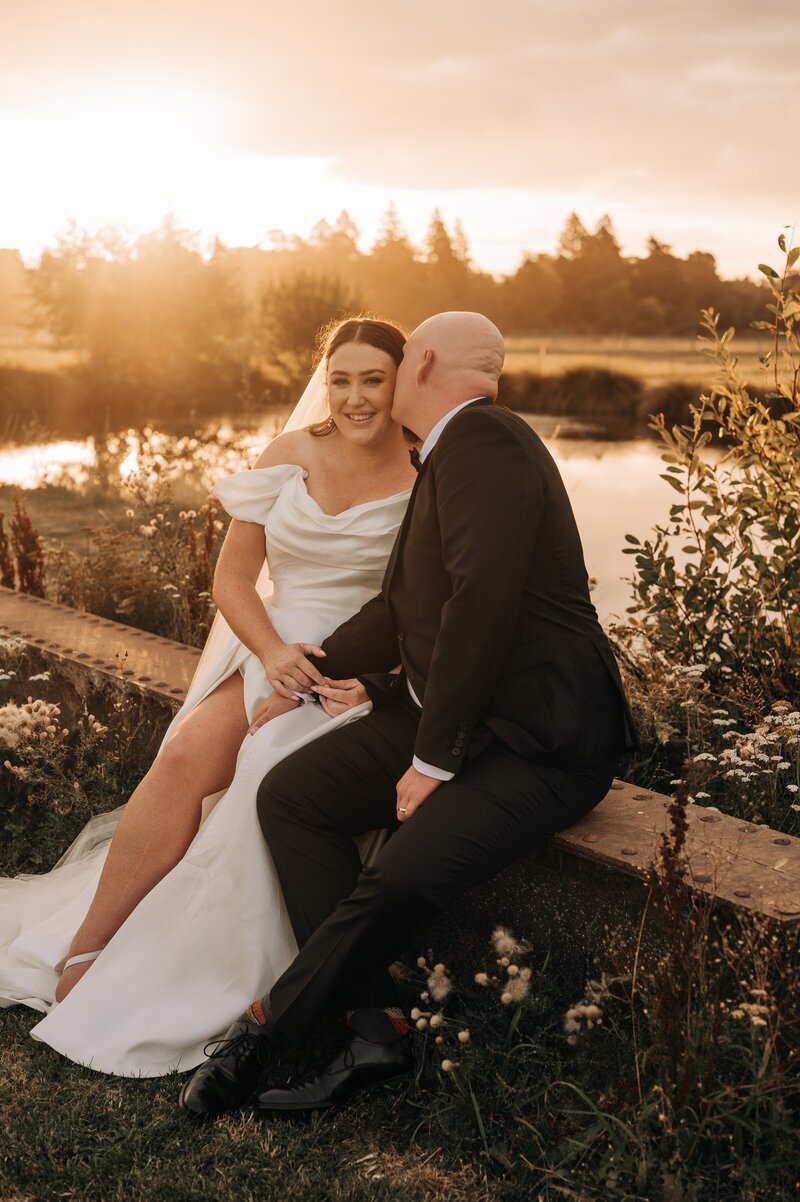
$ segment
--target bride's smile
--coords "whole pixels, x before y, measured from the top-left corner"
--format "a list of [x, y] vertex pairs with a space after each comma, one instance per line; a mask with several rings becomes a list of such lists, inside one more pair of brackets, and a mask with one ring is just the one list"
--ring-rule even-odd
[[350, 441], [362, 445], [380, 443], [393, 429], [391, 411], [396, 375], [396, 365], [387, 353], [366, 343], [350, 342], [339, 347], [329, 358], [327, 388], [331, 416], [339, 432]]

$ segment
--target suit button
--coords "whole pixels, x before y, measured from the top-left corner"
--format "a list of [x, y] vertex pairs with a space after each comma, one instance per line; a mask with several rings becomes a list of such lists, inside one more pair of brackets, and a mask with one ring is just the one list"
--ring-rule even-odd
[[463, 746], [464, 740], [461, 736], [457, 736], [454, 743], [457, 748]]
[[461, 749], [458, 747], [454, 747], [452, 751], [452, 755], [455, 756], [459, 756], [461, 753]]

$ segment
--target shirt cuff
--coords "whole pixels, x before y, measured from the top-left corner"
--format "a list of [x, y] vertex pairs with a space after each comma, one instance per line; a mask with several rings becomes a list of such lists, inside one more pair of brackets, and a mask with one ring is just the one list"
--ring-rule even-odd
[[414, 756], [412, 762], [414, 768], [423, 775], [442, 781], [448, 781], [453, 779], [455, 774], [450, 771], [444, 770], [420, 760], [418, 757]]

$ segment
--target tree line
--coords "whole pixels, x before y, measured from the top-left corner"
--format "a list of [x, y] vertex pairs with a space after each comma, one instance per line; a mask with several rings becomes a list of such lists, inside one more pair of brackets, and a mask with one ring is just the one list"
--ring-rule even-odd
[[[360, 249], [360, 232], [345, 211], [333, 225], [321, 220], [306, 239], [274, 232], [269, 247], [230, 248], [218, 240], [208, 247], [170, 217], [147, 235], [131, 240], [112, 228], [92, 234], [72, 226], [26, 270], [16, 252], [0, 252], [0, 281], [8, 298], [11, 277], [18, 277], [16, 308], [24, 294], [30, 320], [80, 355], [84, 369], [96, 384], [113, 385], [118, 392], [144, 388], [152, 395], [194, 395], [201, 404], [209, 388], [227, 401], [253, 366], [291, 384], [308, 370], [316, 332], [326, 320], [346, 312], [371, 312], [395, 319], [409, 329], [435, 311], [457, 308], [485, 311], [507, 335], [690, 335], [696, 332], [700, 310], [711, 306], [721, 312], [724, 323], [743, 328], [762, 313], [765, 287], [748, 279], [722, 280], [712, 255], [699, 250], [682, 258], [652, 236], [644, 256], [624, 256], [608, 214], [590, 232], [574, 212], [567, 218], [554, 254], [527, 254], [513, 273], [498, 277], [476, 268], [459, 222], [449, 229], [438, 211], [433, 214], [422, 246], [413, 245], [391, 205], [369, 250]], [[0, 320], [13, 320], [7, 300]]]

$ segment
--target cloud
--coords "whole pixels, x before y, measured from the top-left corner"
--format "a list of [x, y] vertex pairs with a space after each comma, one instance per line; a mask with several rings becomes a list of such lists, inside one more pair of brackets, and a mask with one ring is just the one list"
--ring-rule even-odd
[[793, 219], [800, 194], [800, 161], [790, 143], [797, 94], [800, 9], [789, 2], [755, 5], [749, 0], [676, 0], [648, 6], [637, 0], [495, 0], [404, 0], [403, 5], [377, 6], [373, 0], [303, 0], [277, 5], [255, 0], [142, 1], [123, 10], [102, 0], [74, 0], [67, 6], [31, 0], [4, 15], [6, 54], [11, 65], [0, 100], [18, 105], [94, 89], [99, 104], [108, 78], [168, 80], [218, 96], [230, 152], [252, 156], [289, 155], [325, 157], [344, 181], [434, 192], [490, 188], [597, 195], [606, 202], [703, 214], [711, 205], [740, 213], [781, 210], [785, 219]]

